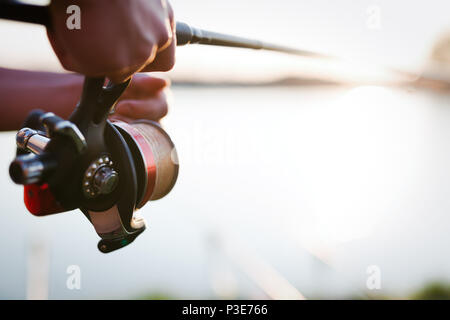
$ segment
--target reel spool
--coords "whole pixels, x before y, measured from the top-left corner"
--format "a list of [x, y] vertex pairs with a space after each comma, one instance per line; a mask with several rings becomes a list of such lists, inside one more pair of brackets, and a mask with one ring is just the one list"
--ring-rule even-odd
[[129, 146], [133, 157], [137, 172], [144, 172], [137, 176], [138, 192], [141, 196], [137, 199], [137, 208], [143, 207], [148, 201], [157, 200], [162, 198], [169, 193], [175, 184], [178, 174], [178, 158], [175, 146], [168, 135], [157, 122], [146, 120], [139, 120], [129, 124], [121, 121], [114, 121], [113, 124], [117, 127]]
[[175, 147], [169, 136], [157, 122], [141, 120], [130, 123], [107, 121], [108, 115], [129, 83], [103, 87], [104, 78], [86, 78], [80, 102], [69, 120], [64, 120], [51, 113], [35, 111], [30, 114], [25, 123], [25, 127], [16, 134], [17, 155], [10, 167], [10, 176], [14, 182], [25, 185], [24, 192], [24, 201], [29, 211], [36, 216], [43, 216], [67, 211], [79, 208], [89, 220], [102, 240], [98, 244], [99, 250], [105, 253], [113, 251], [129, 244], [141, 233], [145, 230], [145, 221], [135, 213], [149, 201], [160, 199], [169, 193], [175, 184], [178, 173], [178, 159]]

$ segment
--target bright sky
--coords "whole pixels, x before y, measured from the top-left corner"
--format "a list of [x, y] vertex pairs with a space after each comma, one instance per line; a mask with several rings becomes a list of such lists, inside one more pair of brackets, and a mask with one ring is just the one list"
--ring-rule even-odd
[[[312, 1], [302, 0], [226, 0], [171, 0], [177, 19], [205, 29], [251, 37], [345, 57], [352, 61], [369, 61], [377, 64], [388, 65], [413, 71], [420, 71], [426, 62], [432, 47], [439, 37], [450, 30], [450, 20], [447, 15], [450, 10], [450, 2], [446, 0], [413, 1], [407, 0], [362, 0], [358, 1], [344, 0], [335, 1], [319, 0]], [[178, 49], [178, 63], [171, 76], [186, 79], [194, 78], [215, 79], [252, 79], [270, 78], [274, 76], [309, 74], [328, 74], [328, 70], [323, 64], [290, 57], [283, 55], [222, 48], [187, 47]], [[0, 58], [1, 65], [20, 68], [45, 69], [58, 69], [58, 63], [51, 50], [42, 27], [0, 21], [0, 36], [3, 42]], [[334, 73], [343, 73], [338, 68]]]

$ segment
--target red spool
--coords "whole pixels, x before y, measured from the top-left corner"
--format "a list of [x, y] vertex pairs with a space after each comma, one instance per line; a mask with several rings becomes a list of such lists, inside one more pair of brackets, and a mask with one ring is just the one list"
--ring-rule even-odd
[[138, 194], [136, 207], [140, 208], [145, 205], [148, 201], [160, 199], [170, 192], [176, 181], [178, 173], [178, 162], [177, 153], [174, 145], [170, 138], [158, 123], [147, 120], [139, 120], [131, 123], [127, 123], [119, 121], [113, 122], [116, 126], [122, 129], [122, 133], [129, 146], [133, 156], [137, 173], [138, 183]]

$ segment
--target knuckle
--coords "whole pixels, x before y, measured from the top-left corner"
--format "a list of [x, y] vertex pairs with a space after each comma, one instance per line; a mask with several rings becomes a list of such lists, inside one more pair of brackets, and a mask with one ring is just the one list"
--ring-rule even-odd
[[174, 67], [175, 63], [175, 58], [173, 57], [166, 59], [165, 63], [161, 65], [160, 71], [165, 72], [169, 71]]
[[171, 6], [170, 2], [166, 3], [168, 4], [168, 13], [170, 21], [170, 22], [174, 22], [174, 11], [172, 5]]
[[140, 46], [137, 50], [135, 58], [136, 62], [135, 65], [139, 65], [139, 67], [145, 64], [145, 63], [153, 61], [156, 55], [157, 49], [157, 45], [153, 42], [148, 42], [147, 44]]
[[160, 116], [161, 118], [167, 115], [169, 111], [169, 107], [168, 103], [166, 99], [165, 98], [161, 105], [160, 110]]
[[131, 114], [135, 113], [135, 107], [131, 101], [125, 101], [127, 102], [122, 102], [117, 106], [117, 110], [116, 108], [118, 114], [127, 115], [133, 115]]
[[172, 40], [172, 32], [166, 28], [166, 26], [165, 25], [161, 31], [160, 31], [159, 35], [159, 39], [158, 43], [160, 44], [159, 47], [161, 47], [165, 46], [171, 42]]
[[157, 42], [159, 48], [166, 46], [171, 43], [173, 37], [172, 28], [169, 20], [166, 16], [166, 18], [160, 19], [156, 22], [155, 23], [154, 28], [155, 26], [155, 32], [156, 44]]

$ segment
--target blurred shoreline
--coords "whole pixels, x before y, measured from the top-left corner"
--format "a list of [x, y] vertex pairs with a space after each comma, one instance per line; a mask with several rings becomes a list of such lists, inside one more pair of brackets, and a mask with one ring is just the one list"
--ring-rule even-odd
[[[311, 87], [322, 86], [326, 87], [333, 86], [372, 85], [384, 85], [381, 83], [376, 82], [362, 83], [358, 82], [352, 83], [327, 80], [316, 78], [292, 77], [287, 77], [268, 81], [208, 81], [196, 80], [178, 79], [172, 80], [172, 86], [176, 87], [197, 88], [241, 88], [288, 87]], [[439, 91], [450, 92], [450, 81], [432, 78], [425, 75], [418, 77], [415, 81], [396, 84], [390, 84], [387, 86], [396, 87], [408, 87], [412, 86], [418, 88], [424, 88]]]

